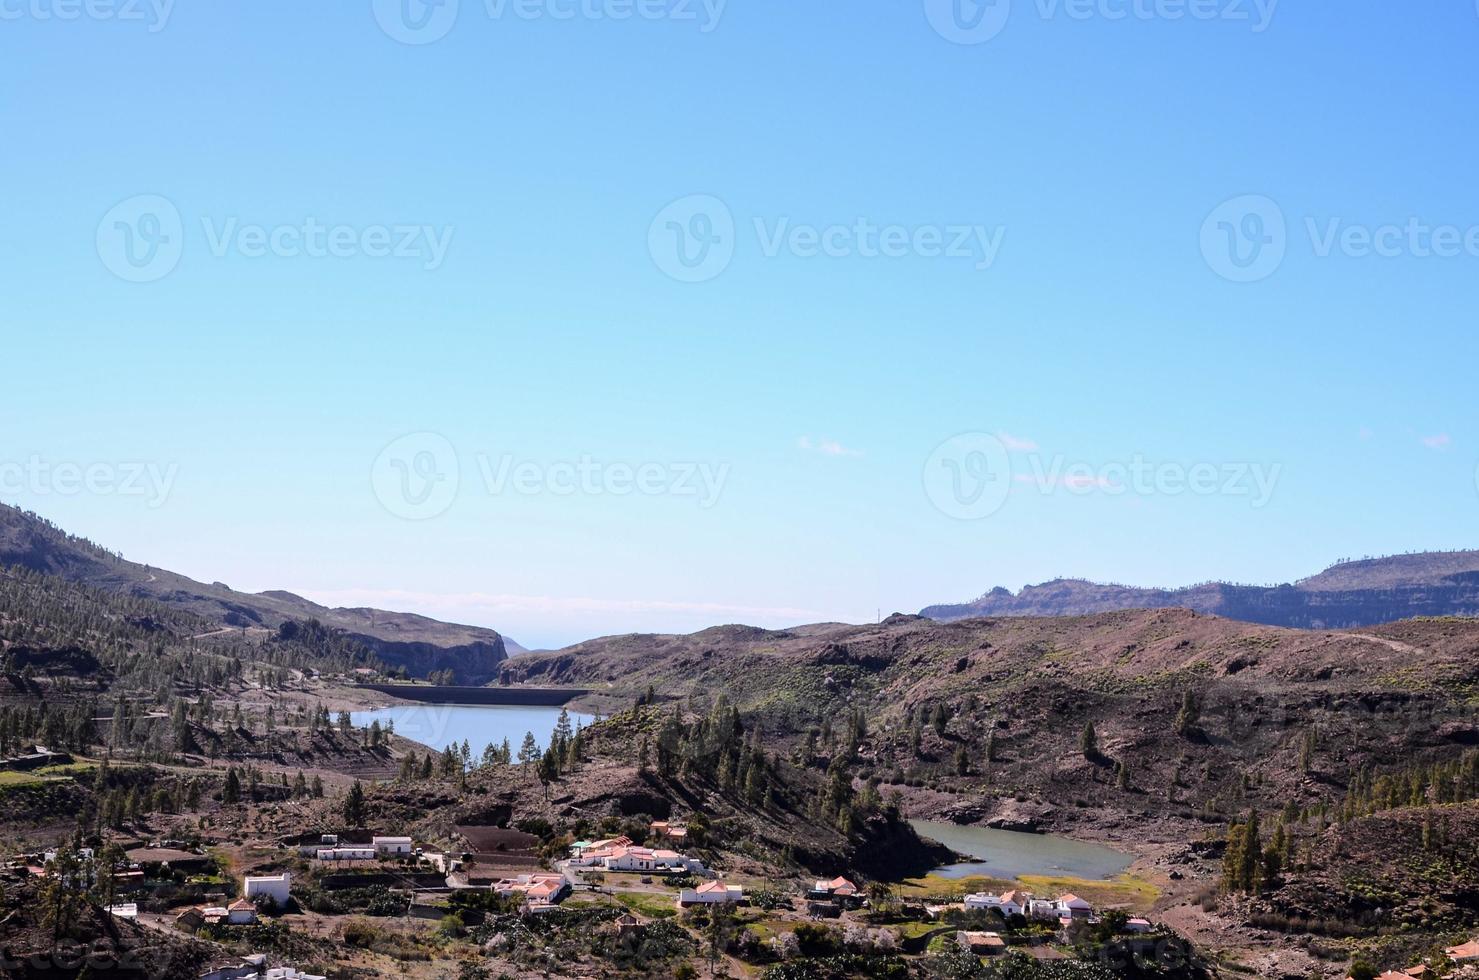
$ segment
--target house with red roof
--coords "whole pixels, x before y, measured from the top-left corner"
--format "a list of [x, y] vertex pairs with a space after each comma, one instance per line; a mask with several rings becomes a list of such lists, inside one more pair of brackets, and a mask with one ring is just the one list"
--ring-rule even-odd
[[1464, 963], [1479, 962], [1479, 941], [1472, 941], [1445, 949], [1445, 954], [1453, 963]]
[[501, 897], [523, 896], [530, 908], [537, 907], [555, 906], [565, 897], [569, 890], [569, 882], [563, 874], [553, 873], [520, 874], [517, 878], [502, 879], [493, 883], [492, 890]]
[[233, 925], [245, 925], [254, 923], [257, 918], [257, 909], [254, 903], [246, 899], [242, 898], [231, 903], [227, 908], [226, 923]]
[[677, 903], [680, 908], [698, 904], [738, 903], [744, 899], [743, 889], [739, 886], [725, 884], [716, 880], [711, 880], [702, 883], [693, 889], [687, 888], [680, 890]]

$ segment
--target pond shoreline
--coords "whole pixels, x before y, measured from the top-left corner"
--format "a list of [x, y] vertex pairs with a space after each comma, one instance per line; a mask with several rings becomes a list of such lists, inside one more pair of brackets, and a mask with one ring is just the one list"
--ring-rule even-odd
[[942, 878], [984, 877], [1014, 879], [1029, 875], [1106, 881], [1124, 873], [1134, 864], [1136, 856], [1098, 843], [1068, 837], [915, 819], [909, 823], [921, 837], [937, 841], [967, 859], [935, 868], [931, 873]]

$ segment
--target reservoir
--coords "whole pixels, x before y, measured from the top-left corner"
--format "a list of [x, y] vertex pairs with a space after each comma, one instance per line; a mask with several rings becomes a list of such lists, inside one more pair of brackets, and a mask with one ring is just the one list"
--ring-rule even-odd
[[971, 856], [975, 860], [943, 866], [933, 873], [946, 878], [985, 876], [1013, 880], [1023, 875], [1061, 876], [1093, 880], [1110, 879], [1125, 871], [1134, 860], [1131, 856], [1104, 846], [1065, 838], [914, 819], [911, 824], [921, 836], [937, 841], [959, 853]]
[[[558, 706], [522, 705], [471, 705], [419, 703], [388, 706], [352, 712], [351, 719], [355, 727], [366, 727], [376, 720], [383, 726], [393, 724], [395, 734], [414, 740], [438, 750], [467, 741], [474, 759], [490, 744], [499, 745], [506, 738], [516, 756], [526, 733], [532, 733], [541, 749], [547, 746], [562, 709]], [[571, 711], [571, 725], [590, 725], [591, 716]]]

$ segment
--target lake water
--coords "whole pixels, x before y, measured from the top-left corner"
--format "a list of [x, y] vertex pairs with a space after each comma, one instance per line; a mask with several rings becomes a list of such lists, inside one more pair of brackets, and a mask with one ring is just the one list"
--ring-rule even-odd
[[[392, 721], [396, 734], [422, 743], [438, 750], [467, 741], [475, 759], [489, 743], [498, 745], [506, 738], [516, 755], [526, 733], [532, 733], [541, 748], [546, 747], [562, 708], [555, 706], [418, 704], [388, 706], [350, 713], [353, 724], [360, 728], [378, 720], [382, 726]], [[590, 725], [592, 716], [571, 711], [571, 724]]]
[[920, 835], [939, 842], [976, 860], [942, 867], [933, 872], [947, 879], [981, 875], [1012, 880], [1025, 874], [1063, 876], [1094, 880], [1109, 879], [1125, 871], [1134, 860], [1131, 856], [1101, 845], [1057, 837], [932, 821], [916, 820], [909, 822]]

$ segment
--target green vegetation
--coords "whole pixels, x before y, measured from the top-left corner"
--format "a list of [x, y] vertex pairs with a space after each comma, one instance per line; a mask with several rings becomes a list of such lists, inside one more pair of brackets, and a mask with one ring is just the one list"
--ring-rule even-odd
[[666, 918], [677, 915], [675, 899], [670, 895], [642, 892], [615, 892], [614, 896], [622, 905], [644, 916], [652, 918]]

